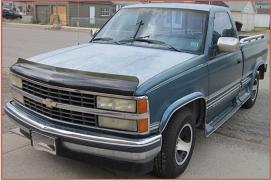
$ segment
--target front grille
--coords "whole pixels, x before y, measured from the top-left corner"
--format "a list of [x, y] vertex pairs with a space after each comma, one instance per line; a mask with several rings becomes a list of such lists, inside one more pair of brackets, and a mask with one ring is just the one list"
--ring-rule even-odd
[[92, 114], [79, 112], [75, 111], [66, 110], [57, 108], [48, 108], [44, 105], [28, 98], [26, 97], [24, 97], [25, 106], [31, 109], [32, 110], [47, 116], [54, 119], [62, 121], [66, 123], [71, 123], [88, 126], [97, 126], [97, 116]]
[[23, 80], [23, 85], [22, 89], [26, 92], [44, 99], [49, 98], [56, 102], [61, 103], [90, 108], [94, 108], [96, 103], [96, 100], [94, 95], [68, 91], [51, 88], [33, 83], [25, 80]]

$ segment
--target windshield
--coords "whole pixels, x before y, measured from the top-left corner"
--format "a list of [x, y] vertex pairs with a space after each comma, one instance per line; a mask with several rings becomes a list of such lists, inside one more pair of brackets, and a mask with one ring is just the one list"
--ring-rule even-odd
[[[153, 8], [123, 8], [99, 31], [94, 40], [104, 41], [108, 43], [125, 42], [125, 40], [136, 40], [134, 41], [126, 41], [126, 43], [134, 43], [140, 39], [144, 39], [144, 41], [140, 42], [140, 46], [151, 46], [153, 42], [160, 42], [160, 45], [166, 45], [177, 50], [197, 52], [201, 51], [205, 37], [205, 32], [207, 17], [207, 13], [200, 11], [177, 9]], [[145, 41], [150, 39], [152, 41]]]

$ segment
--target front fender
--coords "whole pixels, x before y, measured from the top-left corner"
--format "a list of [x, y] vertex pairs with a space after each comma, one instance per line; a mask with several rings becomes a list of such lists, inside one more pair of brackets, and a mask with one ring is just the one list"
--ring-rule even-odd
[[199, 92], [195, 92], [181, 98], [174, 102], [167, 108], [162, 117], [159, 128], [159, 132], [163, 132], [163, 131], [167, 125], [172, 115], [178, 110], [189, 103], [193, 101], [198, 99], [202, 99], [202, 97], [205, 101], [206, 103], [206, 99], [203, 93]]

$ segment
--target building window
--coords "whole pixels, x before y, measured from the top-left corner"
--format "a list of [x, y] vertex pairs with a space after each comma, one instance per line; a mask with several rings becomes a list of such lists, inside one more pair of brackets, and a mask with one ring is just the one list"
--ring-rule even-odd
[[103, 16], [110, 16], [110, 9], [108, 8], [101, 8], [100, 15]]

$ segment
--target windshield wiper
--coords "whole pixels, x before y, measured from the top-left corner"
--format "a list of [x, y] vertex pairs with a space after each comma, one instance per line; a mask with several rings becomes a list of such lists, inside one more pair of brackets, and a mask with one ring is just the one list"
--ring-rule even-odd
[[133, 37], [133, 39], [135, 39], [142, 25], [143, 26], [144, 25], [143, 20], [141, 20], [135, 25], [138, 25], [137, 29]]
[[122, 40], [118, 42], [121, 44], [123, 44], [136, 41], [140, 42], [144, 42], [152, 44], [161, 45], [167, 47], [168, 49], [180, 52], [182, 51], [178, 49], [169, 44], [166, 44], [168, 43], [162, 41], [149, 39], [145, 39], [146, 37], [150, 37], [148, 36], [143, 36], [145, 37], [140, 37], [128, 39]]
[[133, 38], [117, 41], [110, 37], [107, 37], [95, 38], [92, 40], [91, 41], [91, 42], [100, 41], [110, 41], [112, 43], [118, 44], [118, 45], [127, 43], [136, 41], [141, 42], [145, 42], [151, 44], [161, 45], [167, 47], [168, 49], [180, 52], [182, 51], [178, 49], [169, 44], [166, 44], [168, 43], [162, 41], [149, 39], [149, 35], [145, 36], [139, 37], [136, 38]]
[[119, 42], [110, 37], [103, 37], [99, 38], [95, 38], [91, 40], [91, 42], [100, 41], [109, 41], [116, 44], [121, 44]]

